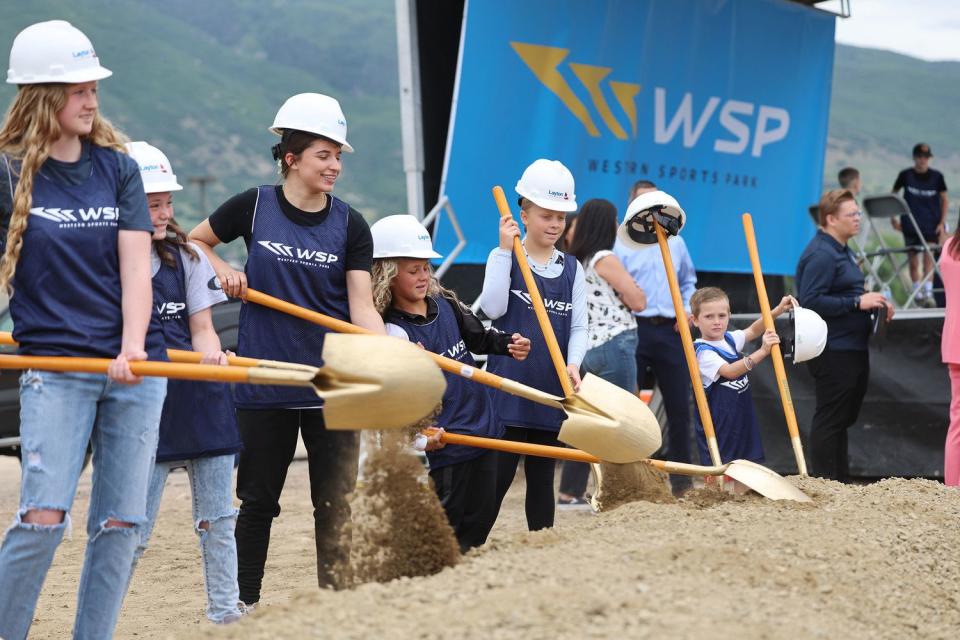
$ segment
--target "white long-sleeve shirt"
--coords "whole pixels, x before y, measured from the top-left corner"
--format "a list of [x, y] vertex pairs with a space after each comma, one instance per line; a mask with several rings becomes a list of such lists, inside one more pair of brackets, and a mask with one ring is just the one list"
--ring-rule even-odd
[[[492, 250], [488, 257], [482, 291], [480, 297], [480, 307], [487, 316], [494, 320], [506, 314], [509, 301], [512, 264], [512, 252], [498, 247]], [[585, 355], [587, 346], [587, 325], [588, 321], [585, 278], [582, 266], [577, 262], [572, 295], [571, 327], [567, 348], [567, 364], [573, 364], [579, 367]], [[543, 278], [557, 278], [563, 273], [565, 259], [576, 259], [571, 256], [565, 256], [555, 249], [545, 266], [527, 258], [532, 271]]]

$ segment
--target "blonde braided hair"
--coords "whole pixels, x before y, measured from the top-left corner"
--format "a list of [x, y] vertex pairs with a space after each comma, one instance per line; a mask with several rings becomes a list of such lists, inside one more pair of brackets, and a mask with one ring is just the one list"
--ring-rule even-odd
[[[392, 282], [399, 272], [399, 258], [378, 258], [373, 260], [371, 273], [374, 307], [380, 315], [384, 316], [391, 306], [393, 296], [391, 288]], [[459, 299], [455, 292], [441, 285], [439, 281], [433, 274], [432, 265], [428, 265], [430, 269], [431, 274], [427, 289], [427, 295], [447, 297], [463, 307], [463, 303]]]
[[[23, 243], [23, 235], [27, 228], [30, 209], [32, 205], [32, 190], [35, 176], [49, 156], [52, 145], [58, 141], [61, 135], [61, 130], [57, 115], [66, 106], [70, 85], [58, 83], [21, 85], [5, 116], [0, 132], [0, 152], [9, 156], [19, 162], [18, 181], [14, 195], [12, 211], [8, 227], [6, 248], [0, 266], [0, 287], [10, 291]], [[125, 152], [123, 145], [127, 138], [96, 112], [91, 133], [83, 138], [99, 146]]]

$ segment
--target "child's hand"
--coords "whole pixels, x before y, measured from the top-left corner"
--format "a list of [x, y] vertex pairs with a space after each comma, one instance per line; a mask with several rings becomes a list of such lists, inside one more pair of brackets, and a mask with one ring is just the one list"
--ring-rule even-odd
[[516, 221], [512, 218], [503, 217], [500, 219], [499, 232], [499, 244], [500, 248], [511, 252], [513, 248], [513, 239], [521, 235], [519, 227]]
[[579, 391], [581, 383], [581, 379], [578, 365], [568, 364], [567, 367], [567, 372], [573, 384], [574, 391]]
[[797, 300], [792, 296], [788, 295], [783, 297], [779, 304], [770, 313], [775, 317], [777, 317], [792, 307], [798, 307], [800, 306]]
[[510, 355], [517, 361], [522, 361], [526, 359], [531, 349], [531, 343], [529, 339], [524, 337], [518, 333], [514, 333], [511, 337], [512, 341], [507, 347]]
[[211, 352], [205, 352], [201, 359], [200, 364], [219, 365], [227, 365], [228, 363], [226, 352], [220, 351], [213, 351]]
[[773, 329], [763, 332], [761, 349], [765, 354], [769, 354], [774, 344], [780, 344], [780, 337]]
[[437, 428], [435, 432], [427, 437], [424, 450], [427, 451], [433, 451], [441, 449], [445, 447], [445, 443], [441, 442], [441, 437], [444, 432], [444, 428]]

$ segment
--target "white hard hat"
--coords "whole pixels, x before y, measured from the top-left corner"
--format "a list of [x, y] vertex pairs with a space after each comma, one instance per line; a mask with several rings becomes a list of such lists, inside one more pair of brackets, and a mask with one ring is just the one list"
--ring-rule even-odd
[[130, 155], [138, 164], [145, 191], [148, 194], [169, 192], [183, 190], [182, 186], [178, 183], [169, 160], [161, 150], [143, 141], [126, 143], [126, 147]]
[[112, 72], [101, 65], [91, 42], [86, 35], [66, 21], [54, 20], [34, 24], [22, 30], [16, 37], [11, 48], [7, 79], [7, 83], [20, 85], [46, 83], [81, 83], [99, 80], [111, 76]]
[[827, 342], [828, 330], [826, 323], [819, 314], [812, 310], [796, 306], [793, 310], [794, 324], [794, 334], [793, 363], [799, 363], [816, 358], [824, 351]]
[[824, 320], [815, 312], [806, 308], [795, 306], [790, 309], [788, 314], [777, 319], [775, 323], [777, 331], [781, 338], [781, 347], [785, 356], [791, 358], [795, 364], [810, 360], [819, 356], [825, 348], [828, 334], [828, 329]]
[[685, 224], [686, 215], [674, 197], [662, 191], [658, 190], [645, 193], [638, 196], [629, 204], [623, 221], [618, 229], [617, 235], [619, 240], [627, 247], [633, 249], [641, 249], [657, 244], [653, 218], [655, 214], [659, 215], [661, 224], [667, 228], [668, 235], [677, 235]]
[[422, 259], [441, 258], [441, 255], [433, 250], [430, 234], [414, 215], [400, 214], [385, 217], [374, 223], [371, 228], [374, 245], [373, 258], [397, 258], [401, 257]]
[[270, 131], [281, 136], [286, 129], [303, 131], [325, 137], [341, 145], [343, 152], [354, 152], [353, 148], [347, 141], [347, 125], [345, 117], [338, 101], [332, 97], [316, 93], [301, 93], [288, 98], [278, 111]]
[[538, 159], [526, 168], [515, 188], [516, 192], [522, 197], [547, 210], [566, 212], [572, 212], [577, 210], [574, 179], [572, 174], [561, 162], [554, 160]]

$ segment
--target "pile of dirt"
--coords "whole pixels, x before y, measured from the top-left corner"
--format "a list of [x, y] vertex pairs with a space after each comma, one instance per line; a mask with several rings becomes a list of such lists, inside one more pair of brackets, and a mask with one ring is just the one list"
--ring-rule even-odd
[[711, 491], [711, 496], [690, 495], [673, 503], [633, 502], [595, 516], [566, 521], [563, 527], [532, 533], [510, 533], [467, 555], [459, 565], [429, 577], [362, 585], [346, 592], [308, 592], [213, 634], [223, 637], [252, 638], [335, 636], [341, 638], [404, 638], [655, 637], [766, 637], [949, 638], [960, 628], [960, 492], [930, 481], [893, 479], [866, 486], [848, 486], [824, 480], [788, 478], [814, 499], [812, 504], [771, 501], [756, 495], [734, 496]]
[[352, 542], [350, 562], [353, 583], [385, 582], [399, 578], [431, 575], [456, 564], [460, 557], [458, 544], [430, 480], [418, 458], [411, 454], [406, 433], [384, 432], [379, 437], [379, 446], [370, 447], [364, 462], [363, 481], [351, 498], [352, 524], [350, 532]]

